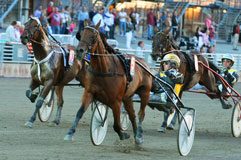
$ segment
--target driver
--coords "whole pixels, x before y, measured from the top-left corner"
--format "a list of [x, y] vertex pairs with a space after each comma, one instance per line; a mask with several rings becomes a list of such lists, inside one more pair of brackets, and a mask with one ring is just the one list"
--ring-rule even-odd
[[[223, 56], [221, 60], [222, 60], [222, 67], [218, 73], [226, 80], [231, 87], [233, 87], [236, 82], [237, 82], [239, 77], [237, 73], [232, 67], [235, 61], [233, 56], [229, 54], [227, 54]], [[218, 88], [223, 96], [224, 95], [228, 92], [227, 91], [226, 89], [223, 85], [219, 80], [218, 83]], [[232, 107], [232, 105], [230, 104], [226, 104], [222, 98], [220, 98], [220, 100], [224, 109], [228, 109]], [[229, 92], [231, 91], [230, 89]]]
[[[161, 62], [162, 68], [163, 66], [163, 71], [156, 75], [159, 78], [163, 80], [173, 87], [174, 89], [177, 83], [178, 84], [183, 84], [184, 82], [184, 77], [178, 70], [180, 66], [180, 60], [178, 56], [174, 54], [166, 54]], [[153, 90], [154, 94], [150, 95], [149, 101], [155, 101], [160, 103], [164, 105], [167, 105], [167, 102], [170, 101], [161, 86], [155, 80], [153, 83], [152, 92]], [[164, 132], [167, 126], [167, 121], [169, 114], [169, 113], [164, 112], [164, 120], [161, 126], [157, 131], [162, 132]], [[173, 93], [166, 85], [162, 85], [168, 94], [169, 95], [173, 98]], [[173, 129], [175, 124], [176, 119], [176, 115], [174, 115], [173, 119], [168, 129]], [[179, 87], [179, 91], [177, 91], [175, 92], [179, 93], [180, 89]], [[174, 103], [175, 102], [178, 100], [174, 99]]]

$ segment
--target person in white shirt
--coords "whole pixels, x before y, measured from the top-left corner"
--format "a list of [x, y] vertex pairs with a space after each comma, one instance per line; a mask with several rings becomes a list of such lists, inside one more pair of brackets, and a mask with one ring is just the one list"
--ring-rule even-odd
[[105, 32], [104, 27], [104, 22], [102, 14], [103, 14], [104, 10], [104, 8], [102, 7], [98, 9], [98, 13], [93, 17], [93, 24], [96, 25], [100, 22], [98, 21], [101, 21], [100, 27], [99, 28], [101, 32], [102, 30], [103, 34]]
[[[119, 12], [119, 16], [120, 28], [120, 36], [125, 36], [126, 32], [126, 22], [127, 14], [124, 10], [124, 7], [123, 9], [122, 7], [121, 12]], [[123, 35], [122, 33], [123, 31]]]
[[114, 21], [114, 15], [113, 14], [109, 12], [109, 10], [105, 13], [104, 17], [105, 29], [105, 33], [107, 37], [108, 38], [113, 39], [113, 35], [111, 34], [114, 33], [110, 30], [113, 29]]
[[126, 30], [126, 48], [129, 49], [133, 49], [131, 47], [131, 43], [132, 35], [134, 28], [133, 24], [131, 22], [131, 18], [129, 17], [127, 17]]
[[145, 50], [144, 46], [144, 42], [143, 41], [139, 41], [138, 43], [138, 47], [135, 49], [139, 51], [137, 52], [136, 52], [135, 56], [139, 57], [140, 58], [144, 58], [143, 52], [141, 51]]
[[6, 29], [6, 39], [8, 44], [10, 44], [12, 42], [20, 42], [20, 33], [18, 27], [19, 29], [19, 25], [17, 21], [13, 21], [10, 26]]

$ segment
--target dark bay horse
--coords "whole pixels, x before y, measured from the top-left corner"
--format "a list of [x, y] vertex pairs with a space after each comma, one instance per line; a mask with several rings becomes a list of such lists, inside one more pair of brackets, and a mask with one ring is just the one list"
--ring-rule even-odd
[[63, 100], [63, 91], [64, 85], [75, 78], [79, 73], [81, 77], [81, 70], [82, 68], [81, 61], [75, 58], [72, 66], [64, 66], [64, 58], [61, 47], [51, 42], [46, 33], [42, 27], [38, 19], [32, 16], [25, 24], [25, 28], [21, 37], [21, 41], [25, 46], [29, 42], [33, 43], [32, 44], [34, 56], [34, 61], [31, 66], [31, 73], [32, 79], [29, 88], [26, 92], [26, 95], [33, 103], [37, 97], [33, 95], [33, 90], [42, 85], [44, 86], [42, 91], [41, 91], [38, 99], [36, 105], [35, 110], [29, 121], [25, 125], [31, 128], [36, 118], [36, 115], [41, 107], [43, 103], [45, 98], [48, 94], [51, 88], [56, 85], [55, 90], [57, 97], [57, 102], [58, 108], [55, 120], [52, 122], [57, 125], [60, 123], [61, 113], [64, 101]]
[[181, 89], [180, 94], [180, 99], [182, 96], [183, 91], [187, 90], [194, 86], [195, 84], [200, 83], [200, 84], [205, 86], [210, 92], [213, 92], [217, 94], [215, 95], [209, 95], [210, 98], [216, 98], [220, 97], [220, 92], [216, 84], [216, 79], [214, 74], [210, 71], [206, 69], [200, 64], [196, 62], [198, 66], [198, 70], [199, 71], [195, 70], [193, 59], [192, 61], [194, 54], [197, 58], [197, 61], [201, 61], [202, 62], [206, 65], [216, 70], [218, 69], [213, 64], [209, 62], [207, 58], [206, 58], [200, 54], [195, 54], [194, 52], [192, 56], [190, 56], [186, 53], [180, 50], [178, 46], [176, 44], [173, 38], [169, 33], [170, 30], [169, 30], [165, 32], [159, 32], [155, 34], [153, 38], [152, 51], [152, 56], [155, 61], [158, 57], [163, 58], [165, 54], [172, 53], [176, 54], [180, 59], [181, 61], [181, 65], [179, 69], [179, 70], [184, 76], [184, 84]]
[[[118, 57], [114, 54], [105, 49], [105, 45], [100, 36], [99, 25], [101, 24], [99, 23], [95, 26], [86, 26], [82, 32], [80, 41], [76, 49], [77, 54], [82, 54], [82, 57], [84, 57], [86, 53], [90, 53], [90, 64], [88, 70], [86, 74], [84, 83], [85, 89], [82, 98], [82, 102], [81, 106], [76, 115], [75, 121], [67, 134], [64, 139], [67, 140], [72, 140], [77, 127], [78, 122], [82, 117], [84, 113], [87, 109], [89, 105], [93, 100], [97, 100], [111, 108], [113, 113], [114, 119], [114, 123], [113, 127], [119, 136], [120, 140], [126, 139], [130, 137], [127, 133], [121, 131], [120, 122], [120, 104], [122, 100], [125, 108], [128, 113], [131, 122], [133, 127], [134, 136], [137, 143], [143, 143], [142, 132], [142, 121], [144, 120], [145, 112], [145, 108], [148, 102], [150, 92], [152, 83], [152, 77], [147, 73], [138, 65], [135, 66], [135, 73], [127, 88], [127, 78], [125, 75], [125, 70], [122, 63]], [[135, 116], [135, 112], [133, 107], [132, 98], [135, 92], [140, 95], [141, 101], [141, 106], [138, 114], [139, 118], [138, 129], [136, 123]], [[145, 66], [149, 68], [143, 60], [136, 58], [139, 61]]]

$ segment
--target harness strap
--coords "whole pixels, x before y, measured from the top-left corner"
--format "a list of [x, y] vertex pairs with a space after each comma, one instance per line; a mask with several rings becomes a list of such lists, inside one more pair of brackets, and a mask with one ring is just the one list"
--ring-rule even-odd
[[48, 55], [48, 56], [43, 59], [40, 61], [38, 61], [34, 56], [34, 62], [37, 64], [38, 68], [38, 77], [41, 82], [41, 73], [39, 72], [41, 72], [40, 68], [40, 64], [47, 62], [53, 54], [54, 52], [55, 51], [51, 51]]
[[103, 73], [99, 73], [92, 70], [90, 66], [88, 66], [87, 70], [91, 73], [97, 76], [105, 77], [118, 76], [124, 76], [124, 74], [120, 74], [116, 72]]

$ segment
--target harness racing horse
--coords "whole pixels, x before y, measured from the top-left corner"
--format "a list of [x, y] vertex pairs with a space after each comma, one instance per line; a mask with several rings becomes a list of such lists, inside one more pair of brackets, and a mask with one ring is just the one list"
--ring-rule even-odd
[[[221, 94], [217, 87], [215, 75], [210, 71], [206, 69], [200, 64], [196, 61], [196, 62], [193, 63], [192, 59], [196, 59], [191, 57], [186, 53], [184, 52], [179, 49], [171, 35], [169, 35], [170, 30], [169, 30], [165, 32], [159, 32], [155, 34], [153, 38], [152, 51], [152, 58], [157, 61], [157, 57], [163, 58], [165, 54], [172, 53], [176, 54], [180, 59], [181, 60], [181, 64], [179, 70], [184, 76], [184, 84], [181, 88], [179, 96], [182, 97], [182, 95], [183, 91], [187, 90], [194, 86], [195, 84], [200, 83], [200, 84], [205, 86], [209, 91], [216, 93], [216, 95], [207, 95], [211, 98], [216, 98], [221, 97]], [[206, 65], [215, 70], [217, 70], [217, 67], [213, 64], [209, 62], [207, 58], [206, 58], [200, 54], [193, 53], [193, 56], [197, 56], [197, 60], [202, 62]], [[198, 65], [198, 69], [195, 70], [194, 64], [195, 63]]]
[[75, 58], [72, 66], [65, 66], [64, 61], [63, 49], [58, 45], [55, 44], [50, 41], [46, 33], [42, 27], [38, 19], [32, 16], [25, 24], [25, 28], [21, 37], [21, 41], [25, 46], [28, 42], [32, 43], [34, 57], [34, 61], [31, 66], [31, 77], [32, 77], [29, 88], [26, 92], [26, 96], [30, 99], [33, 104], [38, 96], [33, 95], [33, 90], [42, 85], [44, 86], [40, 94], [36, 104], [35, 110], [29, 121], [25, 125], [31, 128], [36, 118], [36, 114], [37, 114], [50, 90], [55, 85], [55, 90], [57, 97], [57, 102], [58, 108], [55, 120], [52, 122], [56, 125], [60, 124], [61, 113], [64, 101], [63, 100], [63, 91], [64, 85], [75, 78], [77, 74], [81, 74], [81, 70], [82, 66], [80, 61]]
[[[127, 78], [125, 75], [125, 70], [122, 63], [118, 57], [118, 56], [112, 53], [105, 49], [105, 46], [100, 36], [99, 25], [100, 27], [100, 22], [95, 26], [85, 26], [84, 30], [82, 31], [80, 40], [78, 45], [76, 49], [77, 54], [81, 54], [83, 58], [87, 53], [90, 53], [90, 62], [88, 70], [86, 74], [84, 83], [85, 89], [82, 98], [82, 103], [80, 108], [77, 113], [73, 124], [68, 133], [64, 139], [67, 140], [73, 140], [73, 136], [76, 130], [78, 122], [82, 117], [84, 113], [87, 109], [89, 105], [92, 101], [97, 100], [111, 108], [113, 113], [114, 119], [114, 123], [113, 127], [119, 136], [120, 139], [123, 140], [129, 138], [129, 134], [121, 131], [120, 122], [120, 111], [121, 113], [120, 104], [122, 100], [125, 108], [128, 113], [131, 123], [132, 123], [135, 141], [138, 144], [143, 142], [142, 133], [142, 121], [144, 120], [145, 112], [145, 108], [148, 102], [152, 81], [152, 77], [139, 66], [137, 64], [135, 67], [135, 73], [127, 88]], [[133, 107], [132, 98], [135, 92], [140, 96], [141, 100], [141, 106], [138, 114], [139, 116], [139, 120], [138, 129], [135, 119], [135, 112]], [[136, 58], [139, 61], [147, 68], [150, 69], [147, 65], [142, 59]]]

